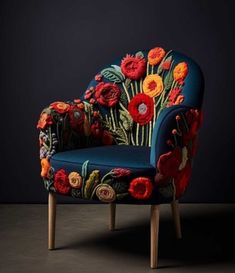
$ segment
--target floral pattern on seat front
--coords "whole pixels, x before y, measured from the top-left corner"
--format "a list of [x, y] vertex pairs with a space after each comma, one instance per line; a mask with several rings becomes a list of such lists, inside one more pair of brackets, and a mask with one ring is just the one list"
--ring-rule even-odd
[[184, 88], [187, 77], [190, 72], [187, 62], [175, 60], [172, 51], [166, 52], [163, 48], [157, 47], [147, 52], [141, 51], [134, 54], [129, 54], [99, 72], [91, 82], [84, 94], [84, 98], [66, 102], [54, 102], [42, 111], [37, 127], [40, 131], [39, 140], [40, 144], [41, 172], [46, 189], [62, 194], [84, 199], [99, 200], [103, 202], [113, 202], [125, 200], [129, 202], [146, 201], [154, 203], [159, 196], [161, 200], [178, 199], [184, 192], [188, 184], [191, 173], [191, 164], [195, 151], [196, 135], [201, 122], [201, 112], [194, 108], [190, 108], [186, 111], [180, 111], [175, 115], [170, 135], [164, 140], [167, 145], [167, 151], [161, 154], [155, 163], [156, 174], [155, 178], [149, 175], [137, 176], [128, 168], [114, 168], [105, 173], [101, 173], [99, 169], [88, 172], [89, 159], [82, 164], [82, 170], [75, 169], [69, 172], [64, 169], [55, 170], [51, 164], [50, 159], [57, 153], [82, 148], [107, 145], [124, 145], [151, 146], [154, 128], [161, 116], [162, 110], [184, 104], [185, 99]]

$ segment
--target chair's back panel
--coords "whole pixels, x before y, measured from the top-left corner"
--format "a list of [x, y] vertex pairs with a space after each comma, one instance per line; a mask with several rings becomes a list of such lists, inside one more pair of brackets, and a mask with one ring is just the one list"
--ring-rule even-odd
[[[101, 115], [103, 124], [111, 134], [116, 144], [129, 145], [141, 145], [150, 146], [154, 126], [163, 109], [171, 107], [181, 104], [200, 109], [203, 95], [203, 79], [201, 71], [197, 64], [191, 59], [184, 55], [174, 51], [166, 51], [159, 46], [149, 51], [140, 51], [136, 53], [127, 55], [118, 59], [110, 65], [101, 70], [90, 83], [85, 94], [85, 99], [91, 103], [94, 108], [98, 109]], [[101, 125], [97, 124], [97, 128]]]

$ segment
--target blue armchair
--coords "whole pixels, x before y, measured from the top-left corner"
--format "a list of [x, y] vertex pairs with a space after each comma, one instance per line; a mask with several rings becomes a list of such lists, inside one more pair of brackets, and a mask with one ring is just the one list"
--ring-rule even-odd
[[197, 64], [191, 59], [182, 54], [171, 50], [167, 52], [159, 46], [148, 51], [140, 51], [133, 54], [128, 54], [101, 70], [90, 83], [83, 97], [72, 101], [52, 103], [42, 111], [37, 126], [40, 130], [39, 139], [40, 144], [41, 174], [45, 187], [49, 192], [49, 249], [53, 249], [55, 244], [55, 228], [56, 194], [68, 195], [77, 198], [110, 204], [110, 230], [115, 229], [115, 214], [116, 204], [124, 204], [151, 205], [151, 268], [157, 268], [159, 212], [160, 204], [171, 203], [177, 238], [181, 237], [180, 219], [178, 205], [178, 200], [184, 193], [189, 183], [192, 169], [192, 161], [196, 148], [198, 130], [202, 119], [201, 109], [204, 85], [202, 73]]

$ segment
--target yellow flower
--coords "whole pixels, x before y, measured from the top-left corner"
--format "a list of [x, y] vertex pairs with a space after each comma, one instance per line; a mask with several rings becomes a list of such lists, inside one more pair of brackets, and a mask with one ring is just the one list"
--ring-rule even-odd
[[151, 49], [148, 54], [148, 61], [150, 65], [154, 65], [158, 64], [162, 60], [165, 55], [165, 51], [164, 49], [160, 47], [156, 47], [156, 48]]
[[188, 73], [188, 67], [187, 63], [183, 62], [182, 62], [178, 64], [177, 64], [174, 69], [173, 72], [173, 76], [175, 81], [177, 81], [181, 80], [181, 81], [185, 79]]
[[68, 177], [70, 185], [71, 185], [71, 187], [79, 189], [82, 187], [82, 178], [79, 173], [75, 172], [71, 172]]
[[146, 76], [146, 77], [143, 82], [143, 92], [151, 97], [159, 96], [163, 90], [163, 82], [161, 77], [157, 74], [153, 74]]
[[51, 166], [47, 158], [43, 158], [42, 160], [41, 158], [41, 177], [48, 177], [49, 171], [49, 170]]

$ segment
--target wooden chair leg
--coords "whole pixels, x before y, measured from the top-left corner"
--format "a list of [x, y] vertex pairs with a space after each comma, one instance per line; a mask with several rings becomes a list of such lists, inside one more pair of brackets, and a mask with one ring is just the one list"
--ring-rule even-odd
[[178, 200], [171, 202], [171, 204], [172, 214], [174, 222], [175, 227], [176, 237], [177, 239], [181, 239], [182, 238], [181, 227], [180, 218], [179, 205]]
[[55, 233], [56, 215], [56, 194], [51, 192], [49, 192], [48, 201], [48, 248], [49, 250], [53, 250], [55, 247]]
[[109, 224], [109, 228], [112, 232], [115, 228], [115, 224], [116, 210], [116, 204], [112, 203], [110, 203], [110, 211]]
[[158, 256], [158, 242], [159, 224], [159, 216], [160, 214], [159, 205], [151, 205], [151, 209], [150, 224], [151, 241], [150, 244], [150, 267], [153, 268], [157, 268]]

